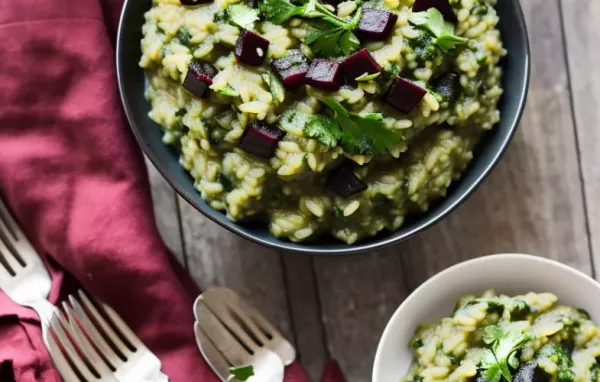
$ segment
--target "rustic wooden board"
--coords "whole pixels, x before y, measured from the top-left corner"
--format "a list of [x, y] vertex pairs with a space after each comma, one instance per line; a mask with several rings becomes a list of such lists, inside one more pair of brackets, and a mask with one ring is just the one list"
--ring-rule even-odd
[[600, 40], [600, 3], [596, 0], [561, 0], [565, 37], [566, 49], [571, 83], [571, 87], [579, 149], [589, 224], [588, 229], [591, 241], [591, 250], [594, 257], [595, 273], [596, 277], [600, 277], [600, 201], [598, 197], [600, 193], [600, 153], [598, 146], [600, 139], [600, 132], [599, 128], [600, 114], [599, 108], [600, 104], [600, 52], [597, 45]]
[[184, 246], [190, 273], [202, 290], [215, 286], [226, 286], [236, 291], [264, 314], [290, 341], [293, 336], [282, 266], [281, 255], [277, 252], [252, 243], [224, 229], [208, 219], [183, 199], [179, 198]]
[[286, 281], [288, 298], [296, 345], [301, 361], [312, 380], [317, 381], [329, 356], [326, 347], [326, 340], [324, 334], [324, 329], [321, 318], [321, 310], [313, 267], [313, 258], [309, 255], [283, 252], [282, 257]]
[[319, 257], [314, 259], [314, 263], [328, 348], [332, 358], [338, 360], [349, 382], [362, 382], [371, 380], [372, 366], [377, 345], [384, 328], [392, 314], [408, 294], [399, 256], [382, 253], [339, 258], [335, 257]]

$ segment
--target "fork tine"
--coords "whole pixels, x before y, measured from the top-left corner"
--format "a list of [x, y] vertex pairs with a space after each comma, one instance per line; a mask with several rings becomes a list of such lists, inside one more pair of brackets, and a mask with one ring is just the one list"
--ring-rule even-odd
[[121, 359], [108, 344], [89, 318], [88, 315], [80, 304], [74, 297], [70, 295], [69, 300], [79, 321], [83, 326], [86, 332], [94, 344], [100, 351], [103, 355], [115, 369], [123, 362]]
[[[203, 293], [200, 297], [208, 307], [220, 320], [239, 340], [243, 342], [246, 347], [255, 350], [258, 346], [254, 339], [252, 339], [236, 320], [233, 317], [229, 308], [231, 304], [225, 302], [221, 293], [217, 293], [221, 290], [217, 289], [216, 290]], [[264, 343], [268, 340], [263, 334], [262, 338], [257, 338]], [[261, 332], [253, 325], [248, 327], [250, 330], [257, 329], [256, 332]], [[261, 337], [258, 334], [257, 337]]]
[[237, 304], [228, 304], [229, 307], [235, 314], [246, 326], [251, 331], [257, 336], [259, 341], [263, 343], [264, 346], [269, 340], [262, 330], [255, 322], [251, 316], [247, 314], [248, 310], [240, 309], [241, 301], [236, 301]]
[[67, 329], [71, 335], [75, 337], [79, 343], [80, 350], [84, 353], [96, 371], [101, 375], [108, 374], [112, 374], [112, 370], [110, 370], [103, 359], [99, 355], [92, 344], [90, 342], [77, 323], [77, 321], [81, 322], [81, 319], [66, 302], [63, 302], [62, 306], [67, 315], [69, 322], [69, 326]]
[[141, 341], [123, 320], [111, 307], [105, 304], [100, 303], [105, 312], [115, 326], [119, 329], [121, 333], [128, 341], [134, 348], [138, 348], [142, 343]]
[[79, 381], [80, 379], [76, 374], [73, 368], [65, 356], [62, 349], [59, 347], [51, 333], [47, 333], [44, 337], [44, 341], [49, 350], [50, 355], [54, 364], [58, 370], [65, 381]]
[[218, 319], [209, 309], [206, 304], [201, 302], [196, 307], [197, 322], [199, 325], [201, 330], [208, 336], [211, 341], [223, 355], [228, 362], [233, 365], [242, 365], [247, 359], [250, 354], [248, 352], [238, 341], [221, 323]]
[[0, 235], [0, 256], [4, 261], [11, 269], [15, 273], [23, 267], [3, 240]]
[[99, 325], [104, 333], [108, 336], [110, 340], [115, 346], [120, 353], [126, 358], [132, 352], [124, 343], [118, 336], [106, 321], [100, 314], [96, 308], [82, 290], [79, 290], [78, 293], [86, 309], [90, 312], [93, 317], [95, 322]]
[[63, 348], [66, 352], [68, 357], [75, 366], [79, 372], [86, 380], [91, 381], [97, 379], [97, 378], [91, 371], [84, 362], [84, 361], [76, 351], [71, 341], [63, 330], [62, 326], [65, 321], [61, 313], [57, 310], [52, 318], [50, 322], [50, 327], [56, 335]]
[[3, 226], [7, 228], [6, 230], [17, 240], [19, 239], [18, 234], [20, 230], [18, 225], [6, 206], [2, 198], [0, 198], [0, 227]]

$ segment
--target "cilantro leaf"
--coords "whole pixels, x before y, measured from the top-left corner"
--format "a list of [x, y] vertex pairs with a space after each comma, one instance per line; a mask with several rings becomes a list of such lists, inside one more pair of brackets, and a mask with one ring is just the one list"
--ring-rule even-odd
[[469, 40], [455, 35], [455, 29], [452, 23], [445, 21], [442, 14], [435, 8], [431, 8], [426, 11], [413, 13], [409, 18], [410, 23], [432, 33], [436, 38], [432, 40], [439, 49], [445, 53], [459, 45], [465, 44]]
[[493, 325], [492, 325], [485, 327], [483, 334], [483, 340], [486, 344], [491, 345], [498, 341], [502, 338], [504, 334], [504, 330], [501, 327]]
[[271, 23], [278, 25], [283, 23], [293, 16], [303, 16], [309, 3], [303, 5], [297, 6], [286, 0], [262, 0], [259, 4], [259, 9]]
[[233, 367], [229, 369], [230, 374], [241, 382], [246, 381], [251, 377], [254, 376], [254, 369], [252, 365], [248, 365], [250, 366], [245, 366], [234, 368]]
[[336, 121], [329, 117], [322, 115], [313, 115], [309, 121], [304, 127], [304, 133], [310, 137], [317, 139], [320, 142], [331, 147], [336, 146], [338, 141], [342, 135], [340, 127]]
[[175, 114], [176, 117], [182, 117], [186, 115], [187, 113], [187, 109], [183, 108], [181, 108], [177, 110]]
[[245, 4], [233, 4], [226, 9], [228, 20], [235, 25], [241, 28], [250, 30], [254, 29], [254, 22], [259, 19], [259, 10], [252, 8]]
[[313, 29], [305, 39], [304, 43], [308, 45], [312, 45], [312, 50], [316, 55], [324, 57], [336, 57], [348, 55], [356, 50], [360, 47], [360, 42], [356, 36], [350, 31], [340, 26], [336, 26], [322, 20], [315, 20], [310, 23]]
[[[499, 340], [496, 344], [494, 352], [501, 372], [505, 379], [512, 382], [512, 376], [509, 367], [509, 359], [512, 354], [524, 346], [531, 338], [528, 334], [520, 332], [519, 330], [512, 330], [507, 333], [505, 337]], [[518, 368], [518, 361], [517, 366]]]
[[334, 113], [333, 120], [339, 124], [342, 133], [341, 144], [344, 150], [351, 155], [369, 155], [373, 153], [381, 153], [394, 148], [401, 139], [401, 136], [393, 130], [388, 129], [383, 121], [383, 115], [379, 113], [374, 113], [352, 114], [342, 105], [338, 101], [331, 97], [325, 97], [320, 101], [328, 106]]
[[485, 382], [498, 382], [502, 376], [508, 381], [512, 382], [512, 376], [510, 368], [517, 369], [519, 365], [519, 361], [515, 353], [525, 345], [531, 338], [529, 335], [518, 330], [511, 330], [507, 332], [502, 328], [494, 325], [490, 325], [484, 329], [483, 340], [487, 345], [490, 345], [491, 349], [485, 349], [481, 362], [481, 366], [484, 370], [483, 377]]

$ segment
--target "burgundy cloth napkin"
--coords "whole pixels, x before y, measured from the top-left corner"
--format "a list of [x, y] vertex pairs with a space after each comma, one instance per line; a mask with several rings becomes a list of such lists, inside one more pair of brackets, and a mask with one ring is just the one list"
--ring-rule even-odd
[[[143, 158], [124, 120], [116, 87], [113, 41], [122, 0], [0, 0], [0, 159], [0, 192], [12, 209], [37, 250], [44, 255], [53, 278], [52, 303], [78, 287], [71, 275], [86, 289], [113, 307], [162, 361], [164, 372], [175, 382], [212, 382], [217, 380], [201, 357], [194, 339], [192, 303], [200, 291], [161, 242], [155, 226]], [[42, 343], [39, 320], [33, 311], [16, 305], [0, 291], [0, 381], [60, 381]], [[286, 369], [286, 382], [306, 382], [308, 378], [301, 365], [297, 363]]]

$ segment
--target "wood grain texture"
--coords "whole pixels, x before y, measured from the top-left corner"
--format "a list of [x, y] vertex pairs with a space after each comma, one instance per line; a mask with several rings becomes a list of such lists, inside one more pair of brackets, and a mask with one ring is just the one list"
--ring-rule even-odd
[[362, 382], [371, 380], [371, 374], [376, 348], [384, 328], [392, 314], [407, 295], [400, 258], [395, 254], [373, 253], [372, 254], [347, 257], [315, 257], [314, 264], [329, 352], [339, 363], [349, 382]]
[[155, 216], [157, 227], [162, 238], [166, 245], [175, 255], [181, 264], [186, 265], [182, 241], [178, 211], [176, 192], [174, 190], [156, 169], [152, 163], [146, 158], [146, 163], [150, 184]]
[[258, 309], [277, 327], [285, 337], [292, 340], [293, 336], [280, 254], [274, 251], [252, 243], [228, 231], [211, 221], [180, 197], [179, 202], [185, 250], [189, 272], [202, 290], [215, 286], [226, 286], [237, 292]]
[[589, 230], [591, 238], [591, 249], [594, 256], [595, 273], [596, 277], [600, 277], [600, 167], [600, 151], [598, 146], [600, 141], [600, 131], [599, 127], [600, 115], [600, 50], [598, 50], [598, 41], [600, 41], [600, 2], [596, 0], [562, 0], [561, 2], [568, 62], [570, 71], [571, 87], [579, 149], [589, 223]]
[[288, 298], [296, 345], [301, 361], [312, 380], [316, 381], [322, 373], [323, 366], [328, 359], [328, 354], [326, 348], [326, 341], [323, 324], [321, 318], [321, 310], [313, 267], [313, 258], [309, 255], [284, 252], [282, 254]]
[[591, 267], [583, 199], [569, 95], [558, 4], [544, 0], [527, 0], [522, 3], [528, 24], [532, 53], [532, 75], [527, 107], [515, 138], [499, 165], [474, 195], [447, 219], [422, 235], [398, 247], [399, 251], [411, 254], [403, 257], [411, 287], [415, 287], [434, 274], [449, 266], [473, 257], [502, 252], [521, 252], [534, 254], [558, 260], [590, 274]]

